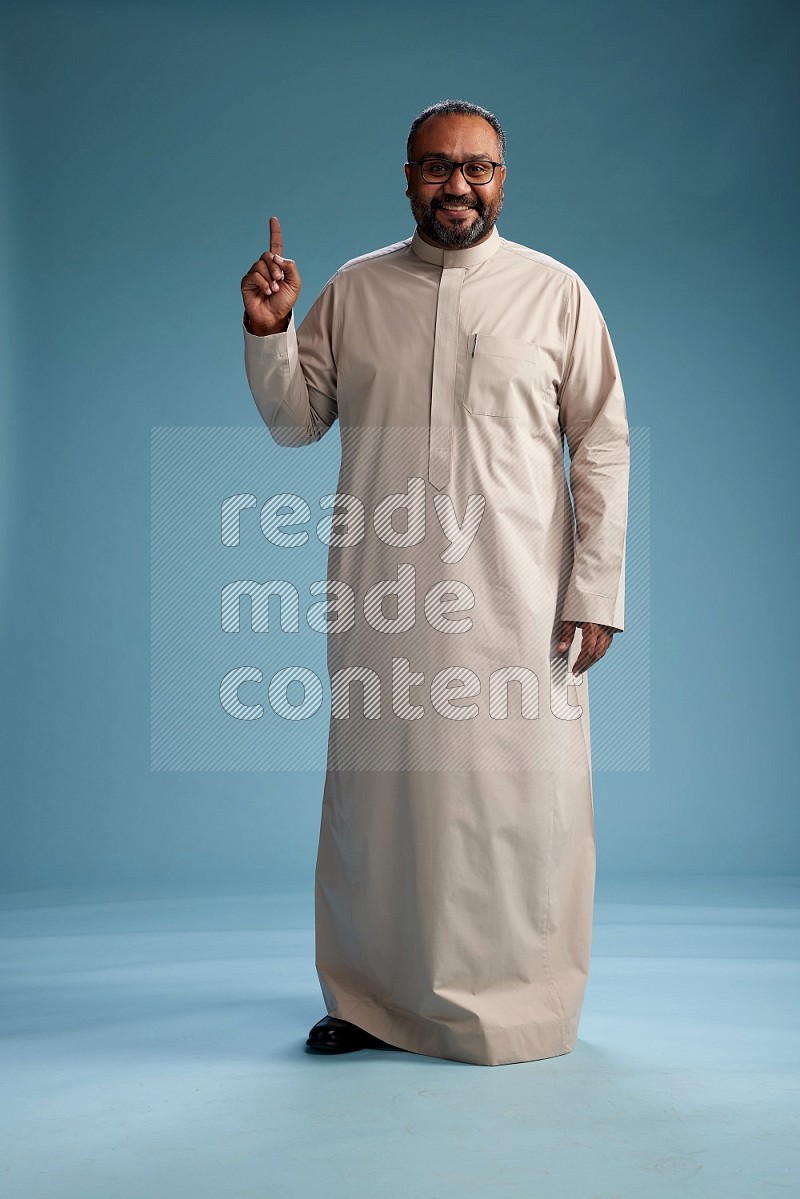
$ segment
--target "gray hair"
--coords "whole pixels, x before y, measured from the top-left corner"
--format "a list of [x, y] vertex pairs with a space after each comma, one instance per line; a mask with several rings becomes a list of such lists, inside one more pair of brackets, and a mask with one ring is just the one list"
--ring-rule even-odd
[[482, 118], [489, 123], [497, 135], [500, 151], [500, 160], [504, 162], [505, 154], [505, 133], [496, 116], [488, 110], [476, 104], [463, 100], [447, 99], [436, 103], [424, 109], [414, 120], [411, 125], [407, 141], [407, 160], [411, 157], [413, 139], [418, 129], [424, 121], [434, 116], [457, 115], [474, 116]]

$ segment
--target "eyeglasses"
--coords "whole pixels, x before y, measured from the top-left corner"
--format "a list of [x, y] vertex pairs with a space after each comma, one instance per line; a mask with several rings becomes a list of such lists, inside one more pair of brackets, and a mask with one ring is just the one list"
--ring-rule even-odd
[[405, 165], [420, 165], [423, 180], [430, 183], [443, 183], [449, 181], [456, 167], [460, 168], [465, 180], [471, 185], [482, 186], [492, 181], [496, 167], [503, 164], [484, 160], [474, 160], [458, 163], [446, 159], [434, 158], [428, 158], [421, 160], [411, 160]]

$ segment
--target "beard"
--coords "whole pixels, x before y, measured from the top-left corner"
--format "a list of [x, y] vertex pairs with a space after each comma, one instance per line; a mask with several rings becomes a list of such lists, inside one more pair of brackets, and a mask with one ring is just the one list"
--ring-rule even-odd
[[[420, 230], [442, 246], [461, 248], [467, 247], [491, 232], [502, 209], [503, 195], [502, 190], [494, 202], [484, 200], [479, 196], [469, 199], [462, 196], [444, 196], [434, 200], [429, 204], [412, 192], [409, 197], [412, 213]], [[448, 204], [460, 205], [477, 209], [477, 216], [467, 224], [445, 224], [437, 219], [437, 209]]]

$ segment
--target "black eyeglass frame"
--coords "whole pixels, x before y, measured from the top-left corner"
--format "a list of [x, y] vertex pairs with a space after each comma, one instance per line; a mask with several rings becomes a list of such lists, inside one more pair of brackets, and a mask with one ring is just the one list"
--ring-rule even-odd
[[[423, 169], [427, 162], [447, 162], [451, 168], [449, 175], [445, 178], [434, 180], [425, 180], [425, 182], [438, 183], [446, 183], [451, 179], [456, 167], [460, 168], [465, 181], [471, 186], [484, 187], [493, 181], [495, 170], [504, 163], [481, 159], [473, 159], [462, 162], [455, 162], [440, 156], [433, 155], [422, 160], [410, 160], [404, 165], [419, 165]], [[468, 179], [463, 168], [471, 163], [479, 163], [492, 166], [492, 173], [489, 179], [479, 182]]]

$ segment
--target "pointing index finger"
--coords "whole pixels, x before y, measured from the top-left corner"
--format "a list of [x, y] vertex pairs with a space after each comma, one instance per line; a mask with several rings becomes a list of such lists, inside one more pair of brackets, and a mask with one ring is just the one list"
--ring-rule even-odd
[[270, 232], [270, 252], [283, 256], [283, 247], [282, 236], [279, 219], [275, 215], [269, 218]]

